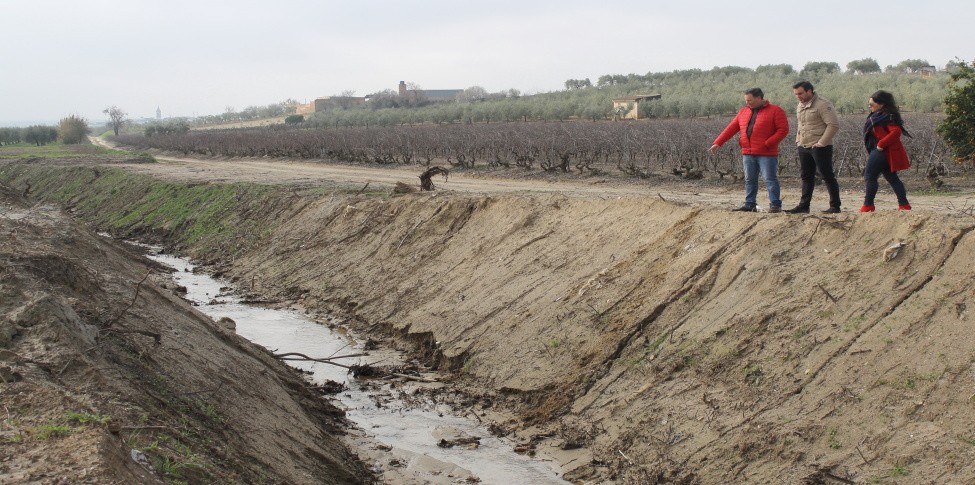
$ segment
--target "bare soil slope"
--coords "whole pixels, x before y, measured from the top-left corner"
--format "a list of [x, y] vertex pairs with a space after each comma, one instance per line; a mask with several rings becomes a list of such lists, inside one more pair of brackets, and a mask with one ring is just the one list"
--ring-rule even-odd
[[[609, 479], [621, 483], [975, 483], [975, 343], [970, 310], [975, 304], [975, 220], [967, 213], [934, 209], [822, 217], [727, 212], [707, 203], [674, 203], [655, 196], [608, 197], [569, 190], [568, 194], [414, 194], [388, 198], [388, 192], [277, 193], [242, 201], [223, 217], [241, 226], [259, 224], [261, 235], [246, 241], [234, 240], [227, 253], [205, 255], [229, 275], [267, 295], [351, 316], [368, 332], [384, 329], [443, 367], [456, 370], [475, 396], [464, 405], [487, 407], [504, 402], [521, 410], [521, 422], [499, 424], [499, 432], [532, 426], [556, 436], [548, 444], [589, 447], [593, 461], [577, 461], [570, 476], [579, 481]], [[115, 231], [158, 235], [194, 247], [176, 227], [152, 214]], [[74, 190], [77, 197], [90, 196], [114, 208], [139, 202], [140, 193], [127, 193], [124, 186], [108, 201], [96, 181]], [[100, 213], [78, 213], [97, 222]]]
[[[392, 200], [324, 198], [310, 203], [276, 227], [268, 242], [228, 268], [241, 281], [256, 280], [282, 295], [303, 295], [304, 304], [349, 312], [368, 325], [382, 324], [422, 345], [445, 367], [459, 369], [490, 389], [523, 397], [525, 422], [549, 424], [566, 438], [591, 445], [611, 476], [636, 482], [660, 480], [693, 483], [792, 483], [834, 475], [879, 480], [911, 475], [904, 483], [970, 483], [975, 480], [975, 400], [975, 342], [969, 309], [975, 302], [974, 221], [931, 214], [879, 213], [828, 218], [728, 213], [671, 204], [652, 199], [584, 200], [555, 196], [479, 197], [416, 195]], [[603, 472], [585, 466], [575, 473], [580, 478]]]
[[356, 483], [369, 481], [369, 474], [339, 442], [343, 414], [306, 389], [299, 376], [259, 348], [214, 324], [165, 287], [159, 267], [145, 281], [147, 260], [76, 225], [54, 206], [33, 205], [0, 183], [0, 408], [0, 482], [5, 483], [325, 483]]

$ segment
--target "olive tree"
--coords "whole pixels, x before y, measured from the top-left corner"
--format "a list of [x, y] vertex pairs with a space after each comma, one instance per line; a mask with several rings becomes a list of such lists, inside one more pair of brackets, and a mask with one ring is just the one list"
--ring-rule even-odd
[[841, 71], [838, 63], [834, 62], [820, 61], [807, 62], [800, 73], [801, 76], [808, 76], [812, 74], [830, 74]]
[[23, 140], [29, 143], [33, 143], [37, 146], [45, 145], [48, 143], [54, 142], [57, 138], [57, 130], [54, 126], [33, 125], [24, 129], [23, 136]]
[[913, 73], [920, 72], [924, 68], [930, 66], [930, 64], [927, 60], [919, 59], [908, 59], [901, 62], [895, 66], [895, 69], [904, 72]]
[[881, 72], [881, 68], [878, 62], [872, 58], [865, 58], [863, 59], [850, 61], [846, 66], [848, 71], [854, 74], [859, 74], [876, 73]]
[[951, 149], [955, 158], [960, 162], [970, 164], [975, 164], [975, 60], [970, 64], [962, 63], [958, 64], [958, 71], [950, 75], [949, 91], [944, 101], [945, 118], [939, 126], [937, 130]]

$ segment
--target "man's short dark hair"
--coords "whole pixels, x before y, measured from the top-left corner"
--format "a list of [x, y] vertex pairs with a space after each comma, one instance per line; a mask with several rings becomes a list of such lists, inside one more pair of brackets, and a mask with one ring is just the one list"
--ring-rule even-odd
[[752, 88], [745, 91], [744, 90], [744, 94], [753, 96], [754, 97], [760, 98], [764, 99], [764, 94], [761, 88]]
[[812, 84], [808, 81], [801, 81], [793, 85], [793, 89], [803, 88], [805, 91], [814, 92], [814, 88]]

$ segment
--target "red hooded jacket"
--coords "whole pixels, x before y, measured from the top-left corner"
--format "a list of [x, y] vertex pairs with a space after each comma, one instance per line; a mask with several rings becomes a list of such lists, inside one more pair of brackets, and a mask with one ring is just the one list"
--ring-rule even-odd
[[789, 130], [788, 119], [784, 110], [766, 100], [763, 107], [759, 109], [750, 137], [746, 136], [748, 124], [753, 111], [747, 106], [743, 107], [736, 116], [712, 143], [721, 146], [740, 131], [739, 143], [743, 155], [774, 156], [779, 154], [779, 144], [787, 135]]
[[894, 123], [889, 123], [885, 124], [872, 126], [873, 134], [877, 141], [877, 147], [881, 149], [885, 153], [892, 172], [909, 169], [910, 163], [906, 150], [901, 139], [902, 129]]

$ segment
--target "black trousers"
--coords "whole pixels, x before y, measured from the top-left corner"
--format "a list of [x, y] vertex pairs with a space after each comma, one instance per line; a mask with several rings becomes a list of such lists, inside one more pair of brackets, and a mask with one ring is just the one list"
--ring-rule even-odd
[[895, 194], [899, 205], [909, 205], [906, 193], [906, 189], [896, 172], [891, 172], [889, 163], [885, 152], [875, 149], [870, 152], [864, 172], [865, 186], [865, 196], [864, 205], [874, 206], [875, 196], [879, 188], [878, 179], [881, 175], [887, 180]]
[[829, 207], [841, 208], [839, 186], [833, 168], [833, 146], [829, 146], [808, 148], [798, 147], [802, 186], [802, 191], [799, 206], [808, 208], [811, 202], [815, 181], [815, 175], [818, 170], [826, 186], [829, 196]]

